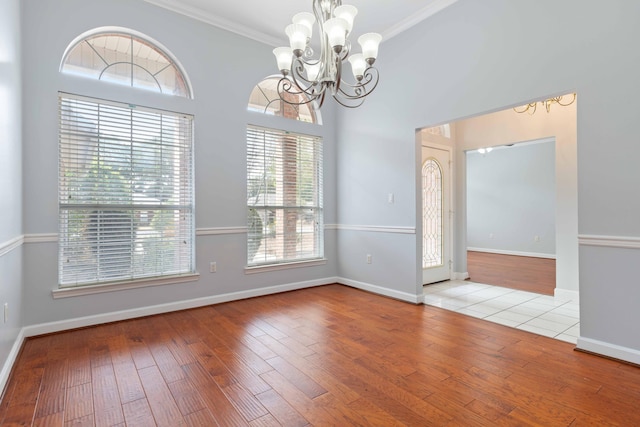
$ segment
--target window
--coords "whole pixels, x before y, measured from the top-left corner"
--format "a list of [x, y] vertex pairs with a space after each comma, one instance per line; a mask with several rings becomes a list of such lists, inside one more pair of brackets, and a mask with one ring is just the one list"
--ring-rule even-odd
[[322, 142], [321, 138], [278, 130], [249, 126], [247, 132], [247, 175], [248, 265], [253, 266], [285, 263], [323, 258], [322, 162]]
[[59, 95], [59, 278], [60, 288], [194, 273], [194, 225], [192, 128], [193, 116], [65, 94]]
[[65, 73], [74, 74], [158, 92], [191, 98], [191, 94], [185, 74], [181, 70], [177, 63], [171, 56], [143, 37], [117, 30], [93, 31], [87, 36], [82, 36], [68, 48], [62, 63], [61, 71]]
[[[299, 105], [287, 103], [281, 99], [277, 91], [278, 84], [282, 77], [268, 77], [256, 85], [251, 93], [247, 110], [260, 112], [271, 115], [289, 118], [305, 122], [321, 124], [320, 112], [315, 109], [315, 102], [310, 102]], [[289, 97], [291, 102], [303, 102], [309, 99], [303, 94], [298, 95], [284, 94]]]
[[443, 265], [443, 203], [442, 196], [443, 192], [442, 179], [442, 170], [438, 162], [433, 157], [425, 161], [422, 168], [423, 208], [423, 269], [441, 266]]

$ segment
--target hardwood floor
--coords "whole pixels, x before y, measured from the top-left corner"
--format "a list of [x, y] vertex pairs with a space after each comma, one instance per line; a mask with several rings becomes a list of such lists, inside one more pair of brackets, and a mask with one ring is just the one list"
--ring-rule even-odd
[[552, 259], [507, 255], [471, 251], [467, 251], [467, 269], [471, 280], [475, 282], [499, 286], [553, 296], [556, 283], [556, 261]]
[[497, 426], [640, 425], [640, 368], [574, 351], [569, 344], [433, 307], [405, 303], [339, 285], [331, 285], [171, 313], [28, 339], [17, 361], [0, 408], [0, 422], [4, 426], [274, 426], [350, 426]]

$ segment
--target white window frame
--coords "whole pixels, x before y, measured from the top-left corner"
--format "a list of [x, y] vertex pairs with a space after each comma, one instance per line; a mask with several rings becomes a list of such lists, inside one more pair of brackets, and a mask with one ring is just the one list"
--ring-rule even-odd
[[[193, 178], [193, 116], [131, 105], [60, 93], [59, 228], [59, 297], [112, 290], [195, 280], [195, 228]], [[101, 174], [88, 174], [80, 180], [69, 180], [68, 176], [78, 175], [89, 167], [88, 162], [96, 163], [96, 154], [89, 157], [86, 153], [90, 150], [97, 151], [121, 146], [132, 151], [124, 161], [120, 154], [104, 160], [104, 165], [92, 166], [96, 170], [118, 166], [122, 168], [119, 173], [128, 179], [123, 187], [120, 183], [110, 194], [108, 185], [104, 191], [78, 189], [88, 183], [88, 188], [107, 183]], [[147, 192], [134, 190], [135, 175], [148, 180], [167, 173], [175, 175], [166, 182], [172, 190], [155, 199], [146, 196]], [[159, 222], [142, 227], [143, 215], [151, 213], [169, 218], [168, 223], [178, 227], [165, 230]], [[159, 160], [162, 164], [145, 170], [135, 167], [135, 161]], [[150, 268], [144, 256], [154, 251], [153, 258], [164, 261]], [[105, 212], [119, 212], [116, 221], [106, 220]], [[79, 112], [69, 114], [69, 104], [75, 104]], [[94, 288], [90, 290], [67, 292], [74, 288]], [[108, 111], [110, 115], [100, 117], [100, 111]], [[117, 263], [115, 268], [104, 268], [110, 263]], [[136, 122], [144, 127], [134, 131]], [[165, 190], [159, 189], [152, 194], [161, 194]], [[106, 230], [100, 232], [101, 222]], [[93, 217], [85, 212], [94, 212]]]
[[[247, 220], [248, 226], [246, 274], [258, 272], [323, 264], [327, 261], [324, 258], [324, 231], [322, 137], [313, 136], [260, 126], [249, 125], [247, 129]], [[286, 220], [287, 212], [295, 218], [295, 232], [290, 220], [288, 227]], [[283, 165], [287, 162], [296, 165], [294, 170], [286, 170]], [[261, 179], [264, 181], [261, 190], [256, 190]], [[305, 169], [304, 174], [300, 173], [301, 164]], [[260, 219], [256, 226], [256, 211]], [[313, 189], [309, 192], [310, 181]], [[314, 161], [309, 162], [310, 155]], [[260, 245], [256, 246], [258, 240]]]

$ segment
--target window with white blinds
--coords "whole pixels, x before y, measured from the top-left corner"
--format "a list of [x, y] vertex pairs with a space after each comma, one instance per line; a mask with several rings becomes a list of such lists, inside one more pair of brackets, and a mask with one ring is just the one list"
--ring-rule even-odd
[[322, 138], [253, 126], [247, 128], [247, 164], [248, 266], [255, 266], [292, 262], [323, 258], [322, 161]]
[[59, 287], [69, 287], [194, 273], [194, 225], [192, 116], [65, 94], [59, 95]]

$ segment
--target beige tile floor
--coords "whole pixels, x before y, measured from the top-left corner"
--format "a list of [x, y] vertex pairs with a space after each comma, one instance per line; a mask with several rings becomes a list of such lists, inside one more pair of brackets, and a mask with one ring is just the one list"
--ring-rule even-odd
[[446, 309], [489, 321], [575, 344], [579, 335], [579, 302], [555, 297], [501, 287], [467, 281], [457, 281], [453, 280], [424, 286], [424, 300], [426, 304]]

